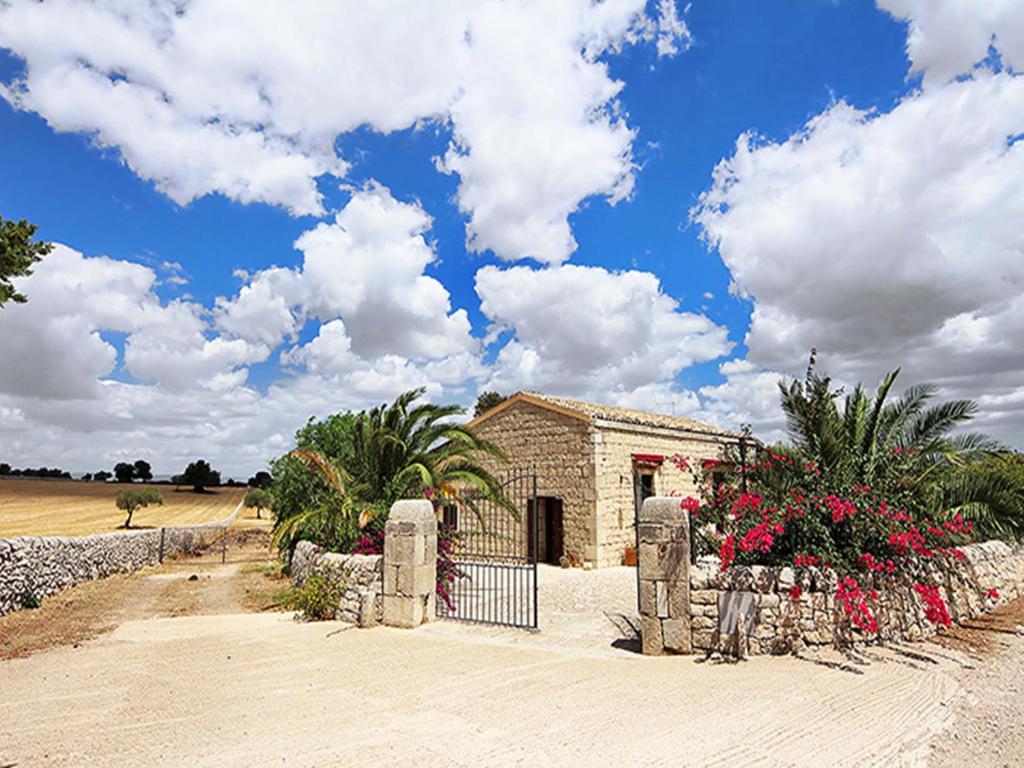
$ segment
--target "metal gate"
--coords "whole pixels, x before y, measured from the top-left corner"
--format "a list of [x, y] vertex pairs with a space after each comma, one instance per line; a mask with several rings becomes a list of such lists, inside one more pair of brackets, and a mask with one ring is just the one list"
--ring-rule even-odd
[[437, 595], [437, 614], [439, 618], [533, 629], [538, 628], [537, 585], [537, 565], [538, 543], [536, 474], [517, 470], [502, 477], [501, 487], [505, 503], [469, 495], [443, 508], [443, 524], [454, 532], [452, 555], [454, 577], [447, 596]]

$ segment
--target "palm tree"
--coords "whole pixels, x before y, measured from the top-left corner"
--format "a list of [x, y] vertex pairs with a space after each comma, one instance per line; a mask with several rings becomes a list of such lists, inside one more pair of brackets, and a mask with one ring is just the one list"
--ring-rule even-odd
[[938, 388], [930, 383], [911, 387], [896, 401], [888, 399], [900, 369], [888, 372], [872, 396], [859, 383], [849, 395], [832, 388], [831, 379], [816, 370], [816, 350], [812, 350], [805, 381], [779, 382], [781, 402], [792, 444], [805, 459], [816, 461], [838, 487], [849, 487], [853, 482], [872, 487], [890, 483], [928, 505], [942, 505], [944, 510], [969, 516], [993, 534], [1016, 527], [1005, 515], [1020, 516], [1006, 511], [1006, 487], [967, 471], [973, 463], [1002, 449], [1002, 445], [980, 433], [950, 433], [975, 417], [979, 408], [972, 400], [954, 400], [931, 405]]
[[502, 462], [506, 459], [497, 447], [452, 420], [464, 412], [460, 406], [415, 403], [425, 392], [416, 388], [401, 395], [392, 404], [379, 406], [358, 414], [350, 428], [351, 450], [335, 458], [316, 450], [295, 450], [291, 455], [301, 461], [333, 491], [340, 504], [325, 505], [281, 522], [279, 540], [289, 538], [298, 530], [314, 524], [324, 526], [326, 517], [334, 517], [333, 530], [349, 538], [375, 520], [383, 518], [392, 503], [400, 499], [422, 497], [426, 491], [436, 493], [439, 498], [462, 501], [475, 510], [475, 499], [490, 498], [505, 504], [499, 480], [478, 462], [480, 456], [491, 456]]

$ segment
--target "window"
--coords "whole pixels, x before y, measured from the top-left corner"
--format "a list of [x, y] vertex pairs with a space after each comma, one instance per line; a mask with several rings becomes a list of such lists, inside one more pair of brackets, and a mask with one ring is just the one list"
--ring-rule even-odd
[[655, 495], [654, 488], [654, 474], [642, 473], [639, 476], [642, 499], [645, 499]]

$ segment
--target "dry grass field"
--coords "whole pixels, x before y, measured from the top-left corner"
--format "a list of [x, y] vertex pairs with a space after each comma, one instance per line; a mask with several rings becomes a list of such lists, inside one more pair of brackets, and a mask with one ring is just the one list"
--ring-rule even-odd
[[[115, 531], [124, 521], [126, 515], [115, 507], [115, 500], [121, 489], [146, 487], [141, 484], [125, 485], [68, 481], [0, 478], [0, 539], [26, 535], [55, 535], [74, 536]], [[153, 485], [163, 496], [164, 504], [137, 510], [132, 519], [133, 528], [196, 524], [218, 520], [230, 514], [246, 492], [246, 488], [220, 488], [209, 493], [197, 494], [185, 489], [176, 492], [174, 485]], [[256, 523], [254, 510], [243, 510], [237, 522], [241, 524]]]

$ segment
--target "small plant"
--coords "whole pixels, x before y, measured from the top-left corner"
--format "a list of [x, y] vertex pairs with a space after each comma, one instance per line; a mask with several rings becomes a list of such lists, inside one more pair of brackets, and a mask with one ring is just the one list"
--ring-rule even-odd
[[300, 612], [303, 619], [311, 621], [328, 620], [333, 619], [342, 597], [343, 589], [339, 583], [321, 574], [314, 573], [307, 578], [302, 586], [292, 591], [287, 600], [288, 607]]
[[40, 607], [41, 602], [38, 597], [30, 593], [23, 596], [21, 600], [21, 607], [24, 609], [36, 609]]
[[146, 489], [123, 491], [118, 494], [116, 502], [117, 508], [127, 513], [126, 521], [121, 527], [126, 529], [131, 527], [132, 516], [137, 509], [146, 507], [152, 504], [157, 505], [163, 505], [162, 495], [153, 488]]

